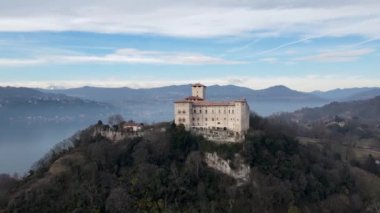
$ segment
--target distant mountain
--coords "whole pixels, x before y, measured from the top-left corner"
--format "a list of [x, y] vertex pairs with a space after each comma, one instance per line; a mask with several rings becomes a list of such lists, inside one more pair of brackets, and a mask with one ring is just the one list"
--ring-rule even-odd
[[[121, 88], [108, 88], [86, 87], [62, 90], [42, 90], [48, 92], [60, 93], [72, 96], [94, 100], [111, 102], [115, 103], [120, 102], [121, 99], [128, 100], [134, 102], [139, 100], [150, 101], [172, 101], [186, 97], [191, 94], [191, 85], [182, 85], [178, 86], [172, 86], [144, 89], [133, 89], [125, 87]], [[316, 95], [292, 90], [284, 86], [276, 86], [260, 90], [255, 90], [247, 88], [230, 85], [224, 86], [215, 85], [207, 87], [207, 99], [235, 99], [244, 97], [253, 101], [292, 101], [296, 100], [301, 101], [321, 101], [324, 100]]]
[[378, 95], [380, 95], [380, 88], [372, 87], [367, 87], [363, 88], [355, 88], [337, 89], [326, 91], [314, 91], [310, 93], [318, 96], [324, 99], [332, 101], [339, 101], [358, 100], [369, 99], [374, 97]]
[[[59, 93], [75, 97], [104, 102], [114, 105], [122, 109], [122, 113], [125, 117], [148, 122], [157, 121], [166, 121], [172, 119], [173, 103], [175, 100], [182, 99], [191, 95], [191, 84], [186, 85], [170, 86], [156, 88], [142, 89], [133, 89], [125, 87], [121, 88], [109, 88], [87, 87], [59, 90], [40, 90], [46, 92]], [[210, 100], [229, 100], [246, 98], [254, 111], [262, 115], [269, 115], [276, 112], [283, 111], [292, 111], [307, 106], [314, 106], [327, 103], [327, 101], [315, 95], [292, 90], [284, 86], [277, 86], [259, 90], [254, 90], [249, 88], [230, 85], [223, 86], [217, 85], [207, 87], [206, 98]]]
[[370, 99], [372, 98], [380, 95], [380, 88], [372, 88], [372, 89], [359, 92], [350, 96], [345, 99], [347, 100], [361, 100]]
[[102, 117], [109, 113], [113, 108], [111, 105], [95, 101], [85, 100], [75, 97], [71, 97], [62, 94], [46, 93], [34, 89], [24, 88], [4, 87], [0, 87], [0, 122], [3, 123], [13, 122], [32, 123], [43, 123], [56, 122], [54, 123], [83, 120], [90, 120], [92, 121], [98, 117]]
[[[206, 97], [210, 100], [230, 100], [244, 98], [250, 103], [252, 110], [262, 115], [268, 115], [279, 112], [290, 112], [305, 107], [309, 107], [320, 106], [335, 101], [357, 100], [368, 99], [380, 94], [380, 88], [359, 88], [337, 89], [324, 92], [320, 91], [309, 92], [300, 92], [281, 85], [259, 90], [254, 90], [249, 88], [232, 85], [227, 85], [223, 86], [217, 85], [208, 86]], [[58, 93], [79, 98], [109, 103], [122, 109], [122, 113], [127, 117], [150, 122], [168, 120], [172, 119], [173, 101], [184, 98], [191, 95], [191, 84], [186, 85], [168, 86], [155, 88], [141, 89], [134, 89], [126, 87], [118, 88], [85, 87], [69, 89], [57, 89], [39, 90], [48, 93]]]
[[311, 94], [303, 92], [296, 91], [284, 86], [275, 86], [265, 89], [261, 90], [257, 90], [255, 96], [254, 94], [254, 98], [261, 100], [271, 100], [276, 101], [280, 100], [293, 101], [314, 101], [316, 102], [321, 101], [325, 101], [321, 98], [313, 94]]

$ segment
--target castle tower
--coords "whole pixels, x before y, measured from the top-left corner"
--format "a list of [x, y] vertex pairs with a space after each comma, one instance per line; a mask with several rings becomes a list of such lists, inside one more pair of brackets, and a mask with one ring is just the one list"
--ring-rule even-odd
[[206, 93], [206, 86], [198, 83], [197, 84], [193, 84], [192, 87], [192, 96], [197, 97], [204, 99], [206, 98], [205, 91]]

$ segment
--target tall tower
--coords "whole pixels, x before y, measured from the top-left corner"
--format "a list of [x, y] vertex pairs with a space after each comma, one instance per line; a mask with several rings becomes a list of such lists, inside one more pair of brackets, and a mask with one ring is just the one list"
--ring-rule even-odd
[[198, 97], [204, 99], [206, 98], [205, 91], [206, 93], [206, 86], [199, 83], [197, 83], [192, 85], [192, 96]]

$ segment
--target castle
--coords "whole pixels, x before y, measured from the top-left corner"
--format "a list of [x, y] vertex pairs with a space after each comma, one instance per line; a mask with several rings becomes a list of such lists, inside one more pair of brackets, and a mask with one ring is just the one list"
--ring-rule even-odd
[[192, 85], [192, 95], [182, 100], [174, 101], [174, 109], [175, 125], [183, 124], [187, 130], [207, 130], [228, 131], [238, 136], [244, 135], [244, 134], [249, 128], [249, 119], [250, 111], [248, 103], [245, 99], [232, 101], [210, 101], [206, 100], [206, 86], [198, 83]]

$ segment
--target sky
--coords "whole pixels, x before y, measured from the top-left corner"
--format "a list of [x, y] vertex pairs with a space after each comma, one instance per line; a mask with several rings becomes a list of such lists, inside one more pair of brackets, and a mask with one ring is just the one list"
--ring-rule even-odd
[[276, 85], [284, 85], [300, 91], [327, 90], [337, 88], [364, 87], [380, 87], [380, 0], [323, 0], [317, 1], [295, 0], [278, 0], [274, 1], [262, 0], [153, 0], [80, 0], [14, 0], [10, 1], [0, 0], [0, 86], [8, 86], [52, 88], [67, 88], [87, 86], [144, 88], [198, 82], [208, 85], [217, 84], [223, 85], [230, 84], [257, 89], [265, 88]]

